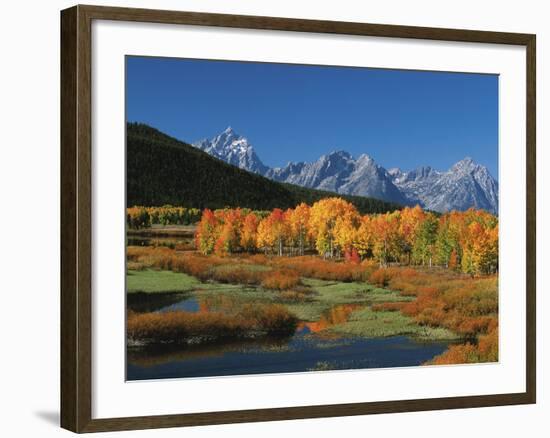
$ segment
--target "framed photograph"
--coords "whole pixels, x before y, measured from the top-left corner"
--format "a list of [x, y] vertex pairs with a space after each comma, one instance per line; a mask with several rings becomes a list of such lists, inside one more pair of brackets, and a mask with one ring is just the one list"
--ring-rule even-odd
[[61, 12], [61, 305], [61, 423], [76, 433], [535, 403], [535, 35], [450, 29], [86, 6], [76, 6]]

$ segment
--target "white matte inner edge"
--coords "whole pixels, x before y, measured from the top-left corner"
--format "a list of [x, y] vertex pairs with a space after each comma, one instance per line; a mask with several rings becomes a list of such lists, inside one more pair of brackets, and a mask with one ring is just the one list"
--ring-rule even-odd
[[[93, 270], [92, 285], [93, 301], [92, 392], [93, 418], [152, 415], [377, 401], [525, 392], [525, 320], [526, 316], [525, 263], [526, 153], [525, 48], [514, 46], [346, 36], [121, 22], [93, 21], [92, 40], [93, 237]], [[499, 159], [500, 215], [500, 363], [485, 364], [378, 369], [125, 382], [125, 213], [125, 55], [137, 55], [310, 64], [489, 73], [499, 74], [500, 138]]]

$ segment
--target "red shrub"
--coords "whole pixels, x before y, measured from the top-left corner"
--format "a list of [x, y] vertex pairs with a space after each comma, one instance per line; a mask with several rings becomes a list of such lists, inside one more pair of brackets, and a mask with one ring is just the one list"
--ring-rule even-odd
[[387, 268], [379, 268], [371, 274], [369, 278], [370, 282], [375, 284], [381, 287], [387, 287], [391, 278], [391, 273], [389, 269]]
[[487, 316], [482, 317], [472, 318], [465, 317], [455, 329], [458, 332], [467, 336], [475, 336], [481, 333], [487, 333], [489, 326], [494, 318]]
[[478, 358], [479, 356], [474, 345], [467, 343], [462, 345], [453, 345], [449, 347], [449, 349], [439, 356], [438, 356], [431, 360], [428, 364], [438, 365], [453, 364], [472, 363], [479, 362]]
[[231, 314], [216, 312], [193, 313], [180, 311], [161, 313], [139, 313], [129, 312], [127, 319], [127, 334], [129, 339], [135, 341], [167, 343], [165, 342], [184, 343], [197, 337], [205, 341], [214, 341], [221, 338], [255, 335], [259, 332], [263, 334], [279, 334], [284, 335], [293, 333], [297, 324], [297, 318], [282, 305], [272, 304], [266, 305], [250, 304], [241, 307], [237, 313]]
[[256, 285], [261, 283], [265, 273], [264, 271], [257, 271], [246, 268], [238, 265], [233, 267], [229, 266], [214, 270], [211, 279], [224, 283], [250, 285]]
[[295, 287], [300, 284], [300, 277], [298, 273], [294, 271], [286, 269], [279, 269], [281, 270], [276, 270], [266, 273], [261, 284], [265, 288], [269, 289], [282, 290], [287, 290]]
[[481, 356], [487, 359], [487, 361], [494, 362], [498, 361], [498, 328], [495, 328], [485, 335], [480, 336], [478, 342], [478, 349]]
[[350, 249], [352, 250], [346, 250], [344, 254], [344, 257], [346, 261], [351, 263], [358, 264], [362, 261], [361, 260], [357, 250], [354, 248]]
[[477, 345], [470, 343], [459, 345], [453, 345], [446, 351], [429, 362], [428, 364], [433, 364], [437, 365], [446, 364], [474, 363], [487, 362], [498, 362], [498, 330], [494, 330], [487, 334], [480, 336]]
[[290, 269], [298, 272], [301, 277], [314, 278], [331, 281], [341, 281], [345, 282], [358, 281], [364, 279], [364, 268], [360, 265], [353, 263], [345, 263], [325, 260], [315, 257], [306, 257], [281, 258], [273, 260], [273, 265], [283, 268]]
[[253, 264], [263, 265], [267, 265], [269, 261], [268, 257], [262, 254], [253, 254], [255, 255], [251, 255], [245, 259], [247, 261]]
[[404, 268], [399, 270], [398, 275], [400, 278], [409, 279], [416, 277], [418, 274], [419, 273], [415, 270], [411, 268]]

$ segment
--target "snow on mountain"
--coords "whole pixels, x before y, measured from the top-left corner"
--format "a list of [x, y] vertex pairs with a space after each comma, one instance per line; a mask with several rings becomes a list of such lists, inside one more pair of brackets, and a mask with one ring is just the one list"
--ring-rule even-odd
[[310, 163], [290, 163], [282, 168], [276, 168], [268, 170], [265, 176], [278, 181], [296, 184], [301, 186], [340, 193], [370, 197], [404, 204], [408, 204], [407, 200], [395, 186], [386, 170], [377, 164], [367, 155], [362, 155], [355, 160], [347, 151], [337, 151], [320, 157], [317, 161]]
[[393, 178], [397, 178], [403, 175], [403, 173], [400, 168], [394, 167], [396, 168], [391, 168], [387, 170], [388, 174]]
[[246, 138], [239, 135], [229, 126], [225, 131], [211, 139], [204, 139], [193, 144], [197, 148], [202, 150], [213, 156], [222, 160], [228, 163], [255, 173], [264, 174], [268, 169], [262, 162], [256, 154], [253, 147]]
[[246, 170], [260, 174], [274, 180], [337, 193], [370, 197], [407, 205], [419, 204], [425, 208], [441, 212], [453, 210], [465, 210], [471, 207], [482, 208], [498, 215], [498, 183], [490, 174], [487, 168], [476, 163], [468, 157], [460, 161], [444, 172], [425, 166], [406, 172], [398, 168], [385, 169], [365, 154], [355, 158], [346, 151], [336, 151], [322, 156], [316, 161], [310, 163], [302, 162], [291, 162], [281, 168], [270, 168], [264, 165], [247, 139], [237, 134], [229, 127], [225, 131], [211, 139], [197, 142], [194, 146], [224, 161]]
[[408, 172], [394, 173], [393, 182], [411, 202], [417, 202], [424, 207], [436, 211], [443, 212], [453, 210], [465, 210], [471, 207], [484, 209], [498, 215], [498, 183], [490, 174], [486, 167], [475, 163], [471, 158], [467, 157], [454, 165], [446, 172], [437, 171], [427, 166], [418, 168]]
[[270, 169], [265, 175], [274, 180], [286, 182], [306, 187], [318, 188], [323, 190], [336, 191], [343, 184], [342, 177], [352, 172], [353, 163], [353, 159], [350, 154], [344, 151], [336, 151], [326, 155], [321, 156], [317, 161], [310, 163], [289, 163], [283, 168], [278, 168]]

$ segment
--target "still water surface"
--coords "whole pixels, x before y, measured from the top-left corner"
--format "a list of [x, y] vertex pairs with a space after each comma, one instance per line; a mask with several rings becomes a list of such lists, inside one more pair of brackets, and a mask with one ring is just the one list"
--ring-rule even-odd
[[[339, 323], [351, 313], [353, 307], [335, 306], [318, 321], [300, 323], [292, 336], [284, 338], [268, 338], [241, 340], [217, 344], [184, 346], [162, 345], [147, 348], [129, 349], [127, 361], [127, 380], [136, 380], [190, 377], [198, 377], [271, 373], [300, 372], [314, 370], [401, 367], [420, 365], [446, 350], [449, 342], [420, 341], [403, 336], [379, 338], [368, 338], [334, 335], [328, 334], [323, 330], [332, 324]], [[162, 312], [180, 310], [191, 312], [205, 311], [197, 299], [172, 294], [166, 297], [160, 296], [143, 308], [143, 301], [139, 304], [128, 302], [129, 309], [139, 311], [155, 311]]]

